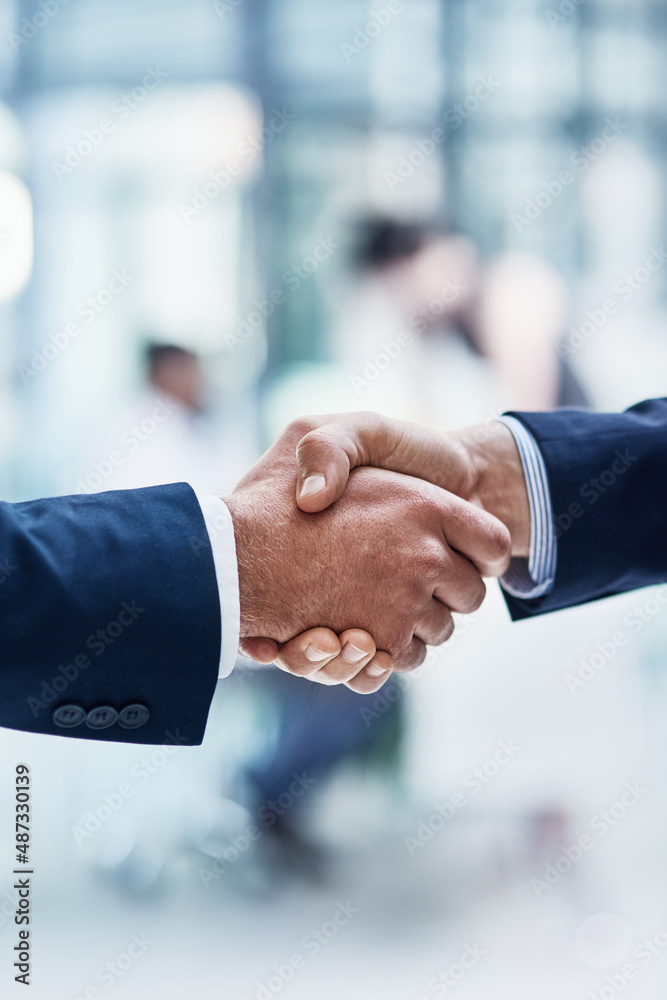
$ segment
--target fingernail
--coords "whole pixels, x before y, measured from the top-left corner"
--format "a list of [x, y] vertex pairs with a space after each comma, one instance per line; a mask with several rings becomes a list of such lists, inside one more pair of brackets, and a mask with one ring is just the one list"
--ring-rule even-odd
[[300, 497], [306, 497], [321, 491], [326, 485], [326, 480], [324, 476], [320, 474], [316, 474], [307, 477], [302, 484], [300, 492]]
[[319, 662], [330, 657], [332, 654], [323, 651], [312, 645], [309, 645], [305, 651], [306, 658], [311, 662]]
[[366, 669], [369, 676], [374, 677], [379, 677], [388, 671], [384, 668], [377, 665], [378, 664], [370, 663]]
[[345, 645], [342, 650], [342, 657], [349, 663], [357, 663], [369, 654], [348, 642]]

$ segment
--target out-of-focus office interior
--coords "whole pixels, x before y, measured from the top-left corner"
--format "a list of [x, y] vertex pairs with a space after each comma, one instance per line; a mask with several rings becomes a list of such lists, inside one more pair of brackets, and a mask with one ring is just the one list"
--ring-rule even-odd
[[[0, 496], [9, 501], [185, 480], [201, 491], [229, 490], [290, 419], [302, 413], [370, 409], [444, 428], [489, 421], [502, 411], [572, 405], [615, 410], [666, 391], [665, 239], [667, 7], [653, 0], [0, 0]], [[392, 679], [375, 697], [316, 686], [243, 660], [218, 688], [203, 747], [136, 747], [0, 732], [0, 957], [3, 995], [19, 994], [11, 970], [15, 931], [10, 798], [15, 764], [26, 760], [34, 771], [35, 998], [157, 997], [421, 1000], [451, 995], [464, 1000], [609, 1000], [621, 993], [654, 1000], [667, 989], [667, 779], [667, 590], [662, 586], [511, 626], [498, 586], [490, 582], [487, 602], [414, 674]]]

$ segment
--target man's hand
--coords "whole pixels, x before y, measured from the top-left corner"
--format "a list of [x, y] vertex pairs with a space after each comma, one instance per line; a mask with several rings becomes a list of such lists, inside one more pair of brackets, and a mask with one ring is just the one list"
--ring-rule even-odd
[[[241, 592], [241, 634], [244, 650], [257, 653], [246, 641], [261, 636], [283, 643], [305, 630], [323, 626], [338, 633], [353, 624], [372, 634], [378, 646], [392, 655], [395, 669], [408, 669], [423, 661], [426, 643], [438, 644], [450, 636], [453, 626], [450, 610], [468, 612], [477, 609], [486, 592], [480, 575], [502, 572], [509, 560], [509, 536], [502, 524], [493, 517], [428, 483], [375, 469], [359, 469], [350, 474], [347, 489], [333, 506], [317, 514], [305, 514], [294, 503], [298, 475], [293, 453], [305, 427], [299, 424], [291, 426], [237, 487], [227, 502], [234, 522]], [[373, 650], [354, 664], [336, 650], [324, 649], [299, 637], [291, 646], [299, 663], [283, 662], [296, 673], [322, 673], [320, 680], [352, 683], [363, 666], [364, 680], [378, 687], [387, 675], [374, 678], [365, 665], [371, 658], [377, 666], [387, 662]], [[320, 662], [309, 659], [319, 649], [324, 655]], [[345, 646], [355, 644], [345, 635]]]
[[360, 629], [348, 629], [339, 635], [324, 626], [308, 629], [283, 645], [265, 638], [249, 638], [241, 642], [241, 650], [257, 662], [267, 664], [274, 663], [286, 672], [326, 685], [333, 685], [341, 683], [360, 694], [370, 694], [378, 690], [390, 676], [393, 665], [391, 656], [386, 652], [377, 650], [372, 636]]
[[493, 420], [489, 424], [448, 433], [440, 433], [412, 423], [393, 420], [368, 411], [323, 417], [306, 417], [294, 423], [305, 431], [297, 446], [297, 503], [302, 510], [312, 512], [323, 510], [340, 496], [345, 488], [350, 470], [360, 466], [373, 466], [423, 479], [481, 507], [498, 517], [510, 530], [513, 556], [527, 556], [530, 542], [530, 518], [527, 493], [520, 457], [512, 434], [504, 424]]
[[[527, 556], [530, 540], [530, 517], [526, 487], [519, 455], [511, 432], [499, 422], [442, 435], [414, 424], [392, 420], [369, 412], [347, 414], [302, 418], [291, 425], [274, 447], [283, 449], [295, 437], [299, 438], [296, 454], [298, 468], [297, 485], [297, 503], [303, 511], [321, 511], [342, 495], [352, 468], [368, 465], [405, 473], [428, 480], [495, 514], [510, 530], [513, 556]], [[282, 647], [269, 640], [249, 640], [242, 644], [243, 651], [261, 662], [275, 661], [285, 669], [296, 671], [305, 668], [304, 651], [314, 638], [307, 631]], [[338, 665], [344, 641], [328, 629], [318, 629], [317, 640], [320, 648], [327, 651], [331, 664]], [[372, 636], [358, 631], [356, 645], [369, 650], [374, 649]], [[496, 566], [489, 574], [501, 575]]]

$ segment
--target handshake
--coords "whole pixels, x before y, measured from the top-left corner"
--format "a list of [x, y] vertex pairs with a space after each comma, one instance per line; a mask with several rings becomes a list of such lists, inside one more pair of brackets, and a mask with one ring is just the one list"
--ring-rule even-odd
[[480, 607], [485, 595], [484, 576], [502, 576], [512, 556], [527, 556], [530, 542], [530, 510], [521, 460], [512, 433], [501, 421], [444, 435], [415, 425], [363, 412], [295, 420], [226, 499], [234, 525], [239, 573], [241, 616], [241, 651], [261, 663], [276, 662], [282, 669], [324, 684], [342, 683], [362, 694], [378, 690], [394, 670], [410, 670], [423, 662], [427, 646], [446, 642], [454, 628], [451, 612], [469, 613]]

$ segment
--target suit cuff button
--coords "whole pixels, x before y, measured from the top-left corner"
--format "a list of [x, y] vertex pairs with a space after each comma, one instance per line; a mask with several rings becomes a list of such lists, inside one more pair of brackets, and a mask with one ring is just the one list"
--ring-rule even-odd
[[78, 726], [83, 723], [86, 718], [86, 712], [80, 705], [74, 704], [69, 704], [60, 706], [54, 710], [52, 717], [53, 723], [60, 728], [73, 728]]
[[113, 725], [118, 720], [118, 713], [112, 706], [99, 706], [88, 712], [86, 719], [86, 726], [94, 730], [103, 730]]
[[118, 718], [118, 724], [125, 729], [136, 729], [142, 727], [150, 719], [150, 711], [145, 705], [136, 703], [127, 706], [120, 711]]

